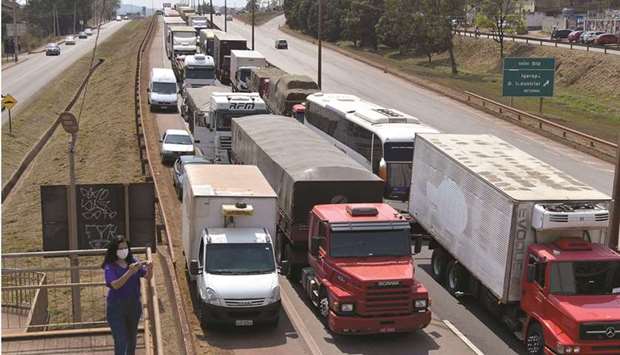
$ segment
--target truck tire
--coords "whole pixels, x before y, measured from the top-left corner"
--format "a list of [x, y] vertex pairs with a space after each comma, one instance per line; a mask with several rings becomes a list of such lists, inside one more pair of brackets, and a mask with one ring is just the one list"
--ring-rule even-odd
[[526, 349], [528, 355], [542, 355], [544, 352], [544, 344], [545, 344], [543, 332], [541, 326], [535, 322], [530, 325], [528, 329], [527, 334], [525, 341]]
[[431, 261], [431, 272], [434, 279], [440, 282], [443, 280], [446, 272], [447, 265], [449, 261], [449, 256], [442, 248], [438, 247], [433, 250]]
[[469, 282], [469, 273], [458, 261], [454, 259], [448, 263], [446, 270], [445, 284], [447, 289], [451, 294], [455, 295], [459, 292], [464, 292]]

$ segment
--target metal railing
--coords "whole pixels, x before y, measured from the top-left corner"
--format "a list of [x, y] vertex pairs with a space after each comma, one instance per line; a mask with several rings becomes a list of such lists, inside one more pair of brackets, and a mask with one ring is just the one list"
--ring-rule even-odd
[[[84, 250], [50, 252], [12, 253], [2, 255], [2, 342], [43, 339], [54, 337], [72, 338], [105, 334], [111, 338], [110, 331], [106, 321], [106, 299], [107, 288], [103, 280], [103, 272], [100, 265], [106, 249]], [[145, 310], [140, 330], [144, 338], [144, 345], [147, 354], [163, 354], [161, 325], [158, 304], [158, 298], [154, 277], [142, 284], [142, 300]], [[71, 288], [79, 287], [82, 320], [72, 321], [73, 304]], [[148, 262], [153, 260], [150, 248], [133, 248], [134, 254], [143, 256]], [[80, 283], [71, 283], [71, 271], [77, 269], [80, 274]], [[80, 260], [79, 266], [71, 266], [69, 258], [76, 255]]]
[[555, 137], [565, 142], [583, 149], [606, 160], [611, 161], [615, 160], [618, 145], [562, 125], [524, 111], [509, 106], [471, 92], [465, 91], [468, 103], [472, 104], [476, 104], [486, 109], [500, 113], [504, 117], [511, 119], [512, 121]]

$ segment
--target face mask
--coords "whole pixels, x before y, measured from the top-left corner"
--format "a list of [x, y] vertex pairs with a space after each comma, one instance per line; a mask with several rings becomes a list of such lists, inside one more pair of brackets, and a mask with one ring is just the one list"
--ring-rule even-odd
[[117, 257], [123, 260], [126, 259], [129, 253], [129, 249], [125, 248], [126, 249], [118, 249], [116, 255], [117, 253]]

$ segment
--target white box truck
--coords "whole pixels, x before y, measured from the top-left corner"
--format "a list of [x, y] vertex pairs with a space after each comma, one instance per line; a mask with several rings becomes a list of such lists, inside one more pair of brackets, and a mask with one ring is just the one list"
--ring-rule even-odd
[[267, 62], [264, 56], [260, 52], [252, 50], [231, 50], [230, 69], [232, 91], [249, 92], [248, 85], [252, 68], [258, 68], [267, 67]]
[[494, 136], [486, 135], [420, 134], [416, 136], [409, 210], [411, 215], [431, 236], [431, 274], [456, 295], [467, 295], [479, 300], [490, 312], [503, 320], [526, 343], [529, 354], [603, 353], [596, 349], [608, 348], [614, 354], [620, 350], [620, 254], [606, 246], [610, 197], [539, 160]]
[[196, 287], [199, 315], [203, 328], [215, 324], [227, 324], [237, 326], [249, 326], [261, 323], [273, 325], [277, 324], [281, 306], [279, 285], [272, 238], [276, 232], [276, 194], [256, 166], [191, 164], [186, 167], [186, 177], [184, 181], [182, 209], [182, 234], [184, 253], [191, 280]]

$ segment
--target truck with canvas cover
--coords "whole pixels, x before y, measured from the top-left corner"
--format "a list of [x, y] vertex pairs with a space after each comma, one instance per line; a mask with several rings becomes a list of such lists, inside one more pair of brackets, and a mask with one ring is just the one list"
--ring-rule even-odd
[[172, 51], [169, 47], [168, 38], [168, 34], [170, 30], [170, 27], [174, 26], [185, 25], [185, 23], [180, 17], [176, 16], [171, 17], [169, 16], [165, 16], [164, 19], [164, 26], [163, 33], [165, 45], [165, 48], [168, 58], [170, 58], [169, 53]]
[[196, 35], [194, 30], [192, 27], [179, 25], [173, 25], [169, 27], [167, 40], [168, 56], [173, 62], [176, 56], [183, 55], [191, 55], [195, 54], [197, 50], [196, 43]]
[[231, 50], [247, 50], [247, 40], [241, 37], [224, 32], [215, 34], [214, 47], [214, 53], [213, 55], [216, 67], [216, 76], [220, 82], [226, 85], [230, 83], [230, 56]]
[[267, 107], [257, 93], [231, 93], [229, 87], [205, 87], [196, 89], [186, 89], [184, 95], [184, 104], [182, 108], [182, 113], [189, 125], [192, 133], [196, 126], [203, 127], [207, 130], [201, 141], [207, 146], [203, 148], [203, 154], [209, 159], [218, 163], [230, 163], [231, 137], [231, 120], [235, 117], [269, 113]]
[[278, 195], [278, 233], [276, 237], [276, 254], [279, 262], [288, 260], [287, 275], [298, 280], [302, 267], [308, 266], [308, 225], [309, 213], [315, 205], [335, 203], [382, 202], [383, 181], [306, 127], [290, 117], [271, 115], [257, 115], [232, 119], [232, 161], [236, 163], [257, 165]]
[[278, 68], [273, 66], [268, 67], [252, 69], [251, 72], [248, 85], [250, 92], [258, 92], [262, 98], [268, 95], [270, 83], [274, 82], [280, 77], [287, 74], [286, 72]]
[[278, 276], [273, 249], [273, 236], [276, 232], [276, 194], [255, 166], [203, 164], [190, 164], [185, 167], [187, 176], [184, 180], [182, 207], [182, 237], [184, 254], [190, 281], [195, 285], [198, 315], [203, 327], [207, 328], [215, 324], [224, 324], [236, 326], [250, 326], [261, 323], [276, 326], [281, 306]]
[[431, 272], [435, 278], [445, 283], [447, 289], [455, 295], [465, 295], [478, 300], [493, 314], [505, 322], [516, 335], [525, 341], [528, 354], [618, 354], [620, 350], [620, 254], [607, 246], [610, 197], [539, 160], [496, 137], [487, 135], [419, 134], [416, 140], [409, 207], [411, 216], [432, 236]]
[[268, 94], [262, 97], [268, 105], [272, 113], [279, 115], [290, 116], [293, 114], [292, 106], [305, 102], [307, 96], [316, 93], [320, 91], [319, 85], [306, 75], [295, 75], [287, 74], [281, 76], [275, 81], [270, 83]]

